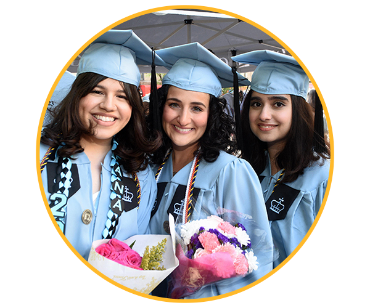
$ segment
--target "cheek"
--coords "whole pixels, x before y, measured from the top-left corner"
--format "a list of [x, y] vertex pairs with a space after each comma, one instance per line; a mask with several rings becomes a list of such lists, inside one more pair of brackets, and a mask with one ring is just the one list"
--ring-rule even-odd
[[171, 109], [166, 106], [165, 105], [163, 112], [162, 119], [162, 123], [163, 127], [164, 127], [172, 121], [176, 116], [175, 112]]
[[208, 114], [205, 114], [201, 116], [197, 119], [197, 125], [198, 127], [203, 129], [204, 130], [206, 129], [208, 120]]
[[292, 111], [290, 111], [292, 110], [288, 111], [284, 113], [280, 114], [280, 122], [285, 124], [288, 127], [286, 128], [290, 128], [292, 123]]

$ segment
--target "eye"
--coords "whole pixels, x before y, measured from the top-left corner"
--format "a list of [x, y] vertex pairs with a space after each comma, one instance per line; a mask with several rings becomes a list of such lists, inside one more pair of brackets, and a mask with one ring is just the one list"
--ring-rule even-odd
[[274, 105], [279, 108], [284, 106], [286, 105], [282, 102], [278, 101], [277, 102], [276, 101]]
[[197, 106], [193, 106], [192, 109], [193, 111], [198, 112], [202, 112], [203, 110], [201, 107]]
[[117, 97], [124, 100], [128, 100], [126, 95], [117, 95]]
[[169, 107], [174, 108], [178, 108], [179, 106], [179, 104], [175, 102], [169, 102], [168, 105]]
[[103, 95], [103, 92], [101, 90], [93, 89], [91, 92], [91, 93], [99, 95]]
[[251, 101], [250, 104], [251, 107], [260, 107], [261, 105], [261, 103], [257, 101]]

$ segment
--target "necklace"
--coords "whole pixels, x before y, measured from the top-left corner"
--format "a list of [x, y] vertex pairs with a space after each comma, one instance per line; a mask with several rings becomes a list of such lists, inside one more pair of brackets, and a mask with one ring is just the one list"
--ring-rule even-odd
[[[185, 196], [185, 200], [184, 205], [182, 212], [183, 213], [182, 218], [182, 223], [186, 223], [189, 219], [194, 209], [195, 205], [192, 198], [194, 189], [194, 185], [198, 170], [200, 161], [200, 155], [199, 153], [194, 157], [189, 175]], [[164, 166], [168, 160], [169, 157], [171, 153], [172, 149], [170, 148], [167, 152], [165, 158], [159, 167], [156, 173], [155, 177], [157, 184], [162, 171]]]

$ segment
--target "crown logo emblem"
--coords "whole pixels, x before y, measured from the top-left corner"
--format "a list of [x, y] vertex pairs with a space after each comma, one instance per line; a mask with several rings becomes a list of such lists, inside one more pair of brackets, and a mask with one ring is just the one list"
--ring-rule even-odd
[[174, 214], [179, 215], [181, 214], [181, 209], [184, 205], [185, 199], [183, 199], [182, 198], [181, 203], [175, 203], [174, 206]]
[[132, 202], [133, 197], [133, 193], [130, 192], [128, 186], [126, 186], [125, 189], [125, 193], [122, 197], [123, 200], [127, 202]]
[[271, 210], [276, 213], [278, 214], [284, 209], [284, 205], [283, 204], [284, 200], [283, 198], [279, 198], [279, 201], [273, 200], [271, 202], [270, 210]]

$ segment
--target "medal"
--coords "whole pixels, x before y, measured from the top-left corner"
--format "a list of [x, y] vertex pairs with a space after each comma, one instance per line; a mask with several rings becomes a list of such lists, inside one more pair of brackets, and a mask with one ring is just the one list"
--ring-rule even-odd
[[87, 225], [92, 221], [93, 214], [92, 214], [91, 210], [87, 209], [82, 213], [81, 218], [83, 223]]

